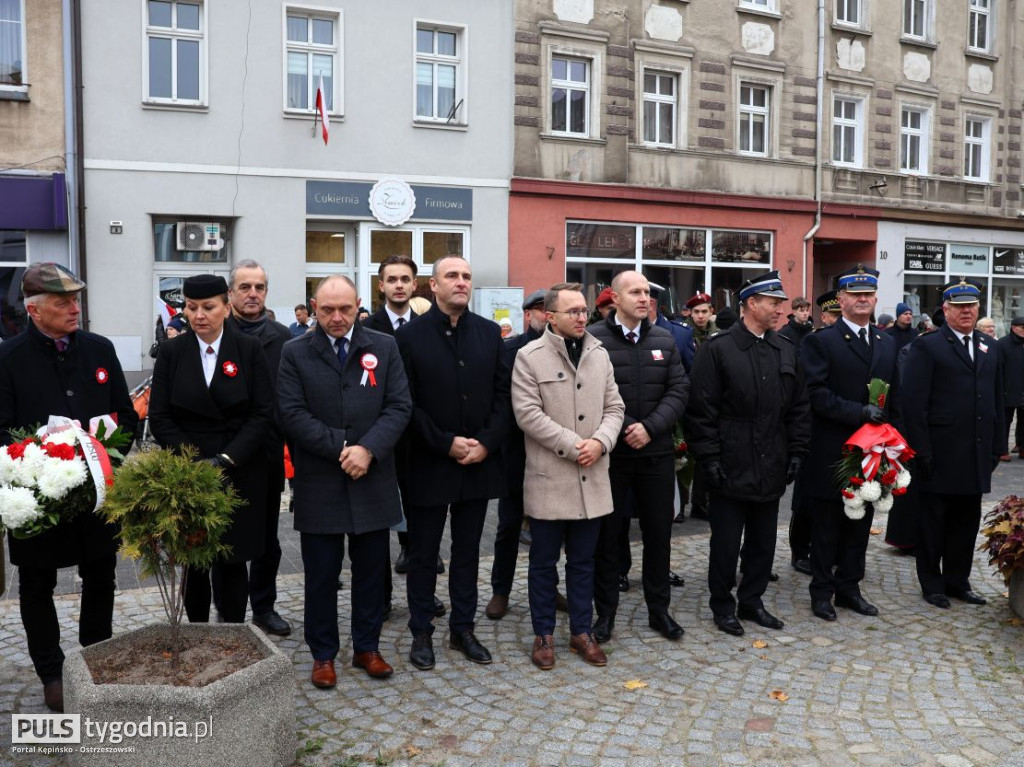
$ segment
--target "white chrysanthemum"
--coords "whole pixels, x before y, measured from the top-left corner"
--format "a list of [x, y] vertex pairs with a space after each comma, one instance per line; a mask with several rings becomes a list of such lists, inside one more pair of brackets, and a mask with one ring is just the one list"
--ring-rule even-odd
[[52, 459], [46, 463], [37, 480], [38, 491], [44, 496], [56, 500], [62, 498], [71, 490], [81, 485], [87, 479], [87, 472], [85, 464], [80, 458], [70, 460]]
[[892, 495], [884, 495], [874, 502], [873, 501], [873, 506], [876, 511], [885, 513], [891, 510], [894, 500]]
[[875, 481], [866, 481], [859, 489], [859, 496], [863, 501], [872, 503], [878, 500], [882, 494], [882, 488], [879, 482]]
[[858, 490], [854, 489], [855, 498], [848, 498], [844, 497], [843, 500], [845, 505], [855, 508], [863, 508], [864, 502], [858, 494]]
[[896, 480], [896, 488], [906, 488], [911, 482], [911, 473], [905, 469], [899, 470]]
[[865, 514], [865, 508], [863, 502], [858, 506], [852, 506], [848, 503], [844, 504], [844, 511], [847, 517], [853, 520], [858, 520], [863, 518]]
[[37, 478], [41, 472], [49, 457], [36, 443], [29, 443], [26, 447], [23, 455], [17, 483], [23, 486], [29, 487], [35, 484]]
[[17, 475], [20, 469], [20, 463], [11, 457], [5, 448], [0, 448], [0, 483], [5, 485], [16, 484]]
[[12, 529], [17, 529], [39, 517], [42, 513], [31, 490], [22, 487], [0, 486], [0, 517], [5, 528]]
[[43, 438], [43, 442], [46, 442], [56, 444], [62, 444], [75, 445], [77, 437], [75, 430], [69, 428], [49, 434]]

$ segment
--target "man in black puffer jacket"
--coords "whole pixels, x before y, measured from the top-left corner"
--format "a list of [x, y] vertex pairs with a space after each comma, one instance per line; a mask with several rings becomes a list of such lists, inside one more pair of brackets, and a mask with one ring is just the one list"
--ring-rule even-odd
[[618, 535], [630, 493], [639, 518], [643, 543], [643, 587], [651, 627], [670, 640], [680, 639], [684, 631], [669, 614], [670, 594], [669, 576], [671, 535], [675, 488], [673, 427], [685, 410], [689, 384], [672, 334], [649, 323], [650, 291], [648, 280], [636, 271], [621, 272], [612, 281], [614, 309], [604, 320], [589, 327], [589, 332], [604, 344], [614, 367], [615, 377], [626, 409], [622, 432], [611, 455], [610, 474], [615, 512], [603, 518], [596, 558], [595, 603], [597, 617], [593, 631], [599, 643], [611, 639], [618, 603], [619, 558]]

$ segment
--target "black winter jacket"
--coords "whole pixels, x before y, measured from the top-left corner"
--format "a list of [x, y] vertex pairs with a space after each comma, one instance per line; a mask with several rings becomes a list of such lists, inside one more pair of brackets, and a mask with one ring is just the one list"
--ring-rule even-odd
[[[625, 416], [620, 437], [612, 453], [613, 457], [646, 457], [671, 455], [674, 450], [672, 434], [675, 423], [682, 417], [688, 398], [689, 383], [672, 333], [643, 320], [636, 344], [625, 339], [621, 326], [615, 323], [614, 309], [604, 321], [590, 326], [587, 330], [604, 345], [610, 357], [621, 396], [625, 404]], [[630, 424], [640, 422], [651, 437], [651, 442], [639, 450], [630, 447], [621, 436]]]
[[1024, 406], [1024, 338], [1016, 335], [1011, 332], [997, 341], [1003, 368], [1004, 407], [1019, 407]]

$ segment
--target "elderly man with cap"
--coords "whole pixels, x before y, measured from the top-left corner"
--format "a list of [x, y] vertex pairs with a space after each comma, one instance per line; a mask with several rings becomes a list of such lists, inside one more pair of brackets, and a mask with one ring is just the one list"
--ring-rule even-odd
[[[1024, 315], [1012, 318], [1010, 332], [997, 342], [1003, 367], [1003, 384], [1006, 434], [1008, 439], [1015, 413], [1016, 417], [1015, 446], [1020, 458], [1024, 460]], [[1009, 453], [1004, 453], [1003, 460], [1010, 460]]]
[[974, 549], [981, 518], [981, 496], [990, 491], [992, 473], [1006, 449], [1001, 361], [995, 342], [975, 330], [981, 293], [980, 283], [962, 277], [943, 286], [944, 325], [936, 332], [920, 336], [909, 348], [903, 375], [903, 398], [913, 406], [903, 407], [907, 441], [916, 452], [914, 472], [920, 491], [920, 521], [916, 559], [918, 579], [926, 602], [938, 608], [950, 608], [949, 596], [974, 605], [985, 605], [987, 600], [973, 591], [970, 581]]
[[[801, 477], [801, 491], [813, 504], [810, 593], [813, 613], [822, 620], [837, 620], [834, 604], [868, 616], [878, 615], [877, 608], [862, 597], [860, 585], [865, 573], [865, 558], [873, 514], [871, 508], [857, 521], [846, 516], [839, 486], [835, 480], [835, 465], [841, 460], [846, 439], [863, 424], [888, 421], [888, 410], [897, 396], [897, 356], [893, 340], [870, 324], [877, 301], [877, 271], [860, 265], [839, 274], [837, 296], [842, 315], [833, 326], [807, 336], [800, 349], [812, 410], [812, 446]], [[885, 409], [868, 403], [869, 383], [876, 377], [892, 385]]]
[[909, 305], [901, 302], [897, 304], [895, 312], [895, 320], [893, 324], [886, 329], [886, 333], [893, 338], [896, 344], [897, 352], [917, 337], [920, 333], [914, 325], [914, 315]]
[[[498, 511], [498, 521], [491, 574], [492, 596], [485, 609], [485, 616], [495, 621], [502, 618], [507, 612], [518, 552], [520, 533], [524, 518], [524, 480], [526, 457], [523, 433], [512, 418], [509, 435], [503, 453], [507, 483], [506, 495], [499, 500]], [[524, 332], [504, 341], [505, 355], [509, 369], [513, 368], [517, 355], [522, 348], [543, 335], [546, 323], [546, 314], [544, 306], [546, 290], [540, 289], [532, 292], [525, 299], [522, 306], [525, 314], [526, 328]]]
[[[66, 416], [87, 425], [94, 416], [113, 415], [124, 430], [133, 435], [138, 421], [114, 347], [107, 338], [79, 329], [80, 293], [86, 286], [64, 267], [54, 263], [37, 263], [25, 270], [21, 288], [30, 322], [25, 332], [0, 344], [0, 427], [5, 445], [13, 441], [9, 430], [46, 424], [50, 415]], [[53, 598], [58, 569], [76, 565], [83, 584], [78, 637], [83, 647], [111, 637], [118, 528], [105, 524], [99, 515], [82, 513], [28, 540], [8, 536], [11, 563], [19, 568], [20, 611], [27, 638], [28, 651], [43, 686], [45, 704], [53, 711], [63, 712], [62, 672], [64, 656], [60, 644], [60, 631]]]
[[789, 483], [794, 480], [807, 453], [810, 439], [809, 404], [795, 344], [775, 331], [786, 296], [777, 270], [750, 279], [740, 288], [741, 320], [728, 331], [712, 336], [695, 359], [685, 425], [689, 447], [700, 463], [709, 490], [711, 535], [708, 580], [715, 625], [724, 632], [737, 636], [745, 632], [737, 617], [737, 600], [732, 595], [742, 539], [744, 574], [737, 593], [739, 618], [751, 619], [763, 627], [780, 630], [785, 624], [765, 609], [762, 598], [769, 581], [776, 543], [779, 501]]

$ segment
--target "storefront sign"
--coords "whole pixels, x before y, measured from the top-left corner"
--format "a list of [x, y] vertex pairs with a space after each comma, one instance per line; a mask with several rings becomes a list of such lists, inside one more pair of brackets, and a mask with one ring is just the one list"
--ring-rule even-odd
[[994, 248], [993, 269], [993, 274], [1010, 275], [1024, 275], [1024, 249], [1006, 248], [997, 247]]
[[382, 179], [372, 187], [369, 196], [369, 203], [371, 212], [378, 221], [388, 226], [399, 226], [410, 219], [416, 207], [416, 197], [411, 187], [401, 179]]
[[989, 247], [959, 244], [952, 244], [950, 248], [950, 265], [949, 270], [953, 276], [964, 274], [988, 274]]
[[[320, 215], [368, 218], [372, 216], [370, 198], [374, 184], [361, 182], [306, 181], [306, 215]], [[413, 207], [410, 220], [473, 221], [473, 192], [472, 188], [409, 185], [413, 198]], [[399, 202], [397, 197], [391, 203]]]
[[912, 271], [941, 272], [945, 271], [945, 245], [940, 243], [919, 242], [907, 241], [905, 245], [905, 270]]
[[314, 181], [306, 181], [306, 214], [341, 216], [368, 217], [370, 213], [368, 201], [371, 183]]

